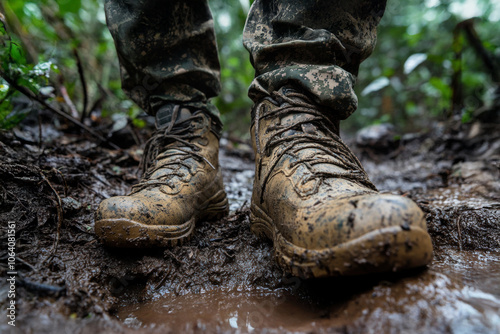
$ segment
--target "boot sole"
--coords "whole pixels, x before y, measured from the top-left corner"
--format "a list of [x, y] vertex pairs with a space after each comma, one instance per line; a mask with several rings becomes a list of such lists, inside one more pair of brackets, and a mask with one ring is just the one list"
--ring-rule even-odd
[[110, 247], [129, 248], [171, 247], [181, 245], [190, 239], [192, 235], [197, 222], [203, 220], [210, 221], [220, 219], [228, 214], [228, 201], [225, 192], [222, 190], [208, 200], [208, 204], [202, 205], [205, 209], [200, 209], [201, 215], [193, 215], [188, 221], [178, 225], [150, 225], [124, 218], [104, 219], [95, 222], [95, 229], [98, 239], [105, 245]]
[[306, 279], [337, 276], [352, 276], [373, 273], [392, 272], [424, 266], [432, 261], [432, 241], [426, 230], [417, 227], [403, 228], [399, 226], [387, 227], [375, 230], [355, 239], [337, 245], [331, 248], [312, 250], [295, 245], [284, 238], [274, 225], [272, 219], [256, 206], [252, 205], [250, 218], [252, 232], [257, 235], [264, 235], [274, 242], [275, 257], [282, 268], [293, 275]]

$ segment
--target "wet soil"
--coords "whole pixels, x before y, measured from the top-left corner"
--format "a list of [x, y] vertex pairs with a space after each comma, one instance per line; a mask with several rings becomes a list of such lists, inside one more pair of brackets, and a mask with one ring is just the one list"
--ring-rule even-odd
[[[177, 248], [136, 251], [107, 249], [95, 241], [93, 213], [101, 199], [126, 193], [130, 185], [137, 181], [136, 169], [141, 155], [140, 145], [131, 142], [122, 150], [113, 150], [97, 144], [74, 129], [46, 120], [42, 128], [43, 142], [38, 141], [39, 125], [26, 121], [21, 130], [0, 133], [0, 216], [2, 245], [6, 244], [6, 221], [16, 221], [17, 318], [15, 328], [8, 326], [5, 319], [0, 321], [0, 333], [177, 333], [181, 332], [276, 333], [500, 333], [500, 126], [477, 124], [462, 127], [459, 132], [438, 126], [427, 134], [405, 135], [399, 143], [387, 145], [354, 146], [355, 138], [349, 139], [371, 178], [381, 191], [411, 197], [425, 211], [435, 250], [434, 260], [430, 266], [413, 271], [373, 276], [314, 280], [303, 280], [284, 274], [273, 260], [272, 243], [256, 237], [249, 231], [248, 208], [252, 188], [253, 164], [247, 146], [224, 140], [221, 161], [231, 207], [231, 215], [219, 221], [200, 223], [193, 238], [186, 244]], [[7, 256], [4, 245], [0, 251], [0, 271], [3, 277], [7, 274]], [[0, 284], [0, 308], [5, 311], [7, 287], [4, 279]], [[147, 131], [135, 134], [139, 139], [147, 137]]]

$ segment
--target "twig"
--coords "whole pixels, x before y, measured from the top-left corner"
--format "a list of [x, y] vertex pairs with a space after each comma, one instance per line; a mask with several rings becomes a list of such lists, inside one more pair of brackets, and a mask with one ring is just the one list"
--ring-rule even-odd
[[171, 271], [171, 266], [169, 266], [167, 271], [164, 276], [160, 281], [154, 288], [155, 289], [152, 289], [156, 291], [160, 286], [162, 286], [164, 282], [165, 282], [169, 275]]
[[94, 131], [89, 127], [62, 111], [55, 108], [51, 106], [41, 98], [26, 88], [17, 84], [14, 80], [6, 76], [4, 72], [0, 69], [0, 74], [10, 85], [23, 94], [29, 98], [39, 103], [46, 108], [55, 113], [61, 116], [71, 122], [80, 127], [95, 137], [103, 142], [107, 143], [113, 148], [117, 150], [121, 150], [119, 147]]
[[60, 175], [61, 179], [63, 180], [64, 186], [64, 197], [67, 197], [68, 187], [66, 180], [62, 172], [59, 170], [55, 168], [52, 168], [53, 171]]
[[247, 201], [246, 199], [236, 212], [238, 214], [243, 213], [245, 207], [248, 203], [248, 199]]
[[38, 270], [32, 265], [21, 258], [20, 259], [17, 255], [16, 258], [16, 260], [20, 262], [28, 267], [35, 272], [38, 272]]
[[226, 250], [222, 249], [221, 250], [228, 258], [233, 259], [234, 259], [235, 255], [230, 255]]
[[488, 51], [484, 46], [481, 40], [474, 27], [474, 18], [472, 18], [462, 22], [458, 24], [464, 31], [467, 38], [469, 42], [477, 54], [481, 59], [491, 76], [494, 82], [500, 82], [500, 68], [497, 64], [493, 54]]
[[133, 138], [136, 145], [142, 145], [142, 142], [139, 137], [135, 131], [134, 127], [129, 123], [128, 125], [127, 123], [127, 127]]
[[459, 65], [454, 67], [454, 72], [452, 78], [452, 113], [458, 114], [464, 107], [464, 102], [462, 78], [462, 71], [463, 64], [462, 55], [464, 48], [463, 42], [460, 39], [460, 33], [463, 29], [466, 38], [490, 74], [493, 82], [498, 83], [500, 80], [500, 67], [494, 54], [488, 51], [484, 46], [474, 27], [474, 18], [470, 18], [457, 24], [453, 32], [453, 50], [455, 53], [455, 62]]
[[42, 152], [42, 131], [41, 116], [39, 111], [38, 114], [38, 128], [39, 136], [38, 140], [39, 152]]
[[57, 199], [57, 211], [58, 221], [57, 226], [56, 239], [50, 252], [48, 256], [40, 263], [43, 264], [54, 255], [54, 254], [57, 249], [60, 238], [60, 232], [63, 220], [63, 215], [62, 202], [60, 197], [58, 193], [55, 189], [50, 182], [40, 170], [40, 174], [44, 181], [47, 183], [54, 193]]
[[459, 114], [462, 110], [464, 106], [464, 101], [462, 79], [462, 70], [463, 64], [462, 55], [464, 47], [460, 39], [460, 26], [456, 26], [453, 32], [453, 41], [452, 48], [454, 52], [454, 62], [457, 64], [453, 66], [453, 70], [451, 86], [452, 91], [451, 108], [448, 117]]
[[65, 293], [67, 287], [62, 287], [39, 283], [30, 281], [20, 275], [16, 278], [16, 282], [18, 283], [29, 291], [41, 295], [48, 295], [59, 296]]
[[1, 185], [0, 185], [4, 191], [5, 191], [6, 195], [10, 195], [11, 196], [27, 211], [28, 211], [28, 209], [17, 196], [13, 193], [9, 191]]
[[461, 232], [460, 223], [462, 216], [463, 215], [460, 215], [457, 220], [457, 227], [459, 239], [459, 248], [461, 252], [462, 250], [462, 239]]
[[78, 112], [73, 102], [69, 96], [66, 88], [64, 84], [62, 76], [60, 76], [60, 79], [59, 90], [67, 106], [69, 107], [71, 116], [76, 119], [79, 117]]
[[178, 265], [182, 265], [183, 262], [175, 255], [170, 250], [166, 249], [164, 253], [164, 256], [168, 254], [169, 257], [174, 260], [174, 262]]
[[88, 94], [86, 81], [83, 69], [81, 58], [76, 48], [73, 48], [73, 53], [77, 61], [77, 66], [83, 93], [83, 106], [81, 114], [81, 119], [79, 120], [83, 123], [85, 119], [87, 114], [88, 100]]

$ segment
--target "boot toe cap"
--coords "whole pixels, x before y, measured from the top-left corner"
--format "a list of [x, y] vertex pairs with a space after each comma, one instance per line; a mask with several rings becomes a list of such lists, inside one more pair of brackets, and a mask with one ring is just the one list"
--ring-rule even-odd
[[141, 196], [118, 196], [104, 200], [100, 205], [96, 213], [95, 229], [97, 237], [106, 245], [114, 247], [132, 247], [137, 248], [159, 246], [168, 246], [177, 244], [187, 238], [192, 232], [195, 221], [193, 217], [185, 217], [187, 210], [183, 210], [179, 205], [173, 205], [167, 201], [154, 201], [147, 197]]
[[143, 222], [148, 221], [151, 216], [151, 214], [147, 206], [142, 199], [129, 196], [116, 196], [103, 200], [100, 204], [96, 212], [96, 221], [111, 219], [128, 219], [132, 221]]
[[375, 231], [389, 230], [400, 231], [409, 231], [413, 229], [419, 229], [426, 231], [426, 221], [423, 213], [417, 205], [409, 199], [402, 196], [373, 194], [374, 195], [365, 195], [338, 201], [333, 200], [330, 204], [323, 203], [318, 210], [304, 210], [298, 220], [303, 222], [301, 228], [292, 227], [288, 233], [290, 241], [299, 246], [311, 249], [322, 249], [332, 247], [366, 235]]
[[344, 275], [355, 275], [379, 272], [397, 271], [427, 265], [432, 259], [432, 242], [427, 230], [424, 214], [413, 201], [399, 196], [374, 194], [354, 197], [346, 200], [340, 200], [324, 203], [316, 211], [304, 210], [304, 215], [297, 221], [300, 227], [291, 224], [276, 234], [276, 255], [280, 264], [294, 274], [305, 278]]

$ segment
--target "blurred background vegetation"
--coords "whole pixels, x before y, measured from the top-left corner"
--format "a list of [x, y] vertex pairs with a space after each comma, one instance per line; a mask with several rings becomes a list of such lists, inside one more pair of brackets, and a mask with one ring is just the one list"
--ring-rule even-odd
[[[362, 64], [356, 89], [359, 99], [359, 109], [350, 119], [344, 122], [344, 130], [352, 130], [375, 123], [388, 122], [405, 131], [418, 131], [428, 128], [431, 123], [455, 115], [468, 123], [476, 110], [493, 103], [498, 85], [492, 78], [491, 72], [471, 46], [463, 33], [454, 34], [457, 24], [475, 16], [474, 26], [486, 52], [498, 61], [500, 57], [500, 2], [495, 0], [410, 0], [403, 2], [390, 1], [379, 28], [379, 41], [373, 55]], [[94, 119], [121, 119], [140, 127], [145, 125], [143, 112], [120, 90], [119, 68], [112, 39], [106, 27], [102, 0], [41, 0], [37, 1], [17, 0], [2, 1], [0, 3], [0, 17], [8, 31], [0, 30], [0, 65], [2, 78], [0, 82], [0, 128], [13, 128], [33, 107], [23, 102], [16, 86], [24, 87], [37, 97], [90, 125]], [[226, 130], [233, 135], [246, 138], [251, 104], [247, 96], [247, 88], [253, 77], [253, 70], [241, 42], [242, 30], [251, 0], [230, 1], [210, 0], [214, 15], [222, 70], [221, 74], [223, 89], [221, 95], [213, 101], [221, 111]], [[462, 83], [462, 105], [452, 105], [454, 72]]]

